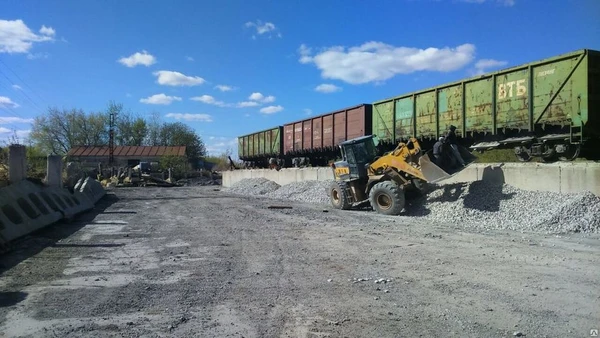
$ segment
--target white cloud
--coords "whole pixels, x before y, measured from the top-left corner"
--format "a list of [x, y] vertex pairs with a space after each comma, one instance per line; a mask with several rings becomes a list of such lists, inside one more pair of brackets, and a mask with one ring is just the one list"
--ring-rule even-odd
[[300, 63], [305, 64], [312, 62], [312, 57], [310, 56], [312, 53], [312, 49], [308, 47], [304, 44], [301, 44], [298, 50], [301, 56], [299, 60]]
[[303, 110], [306, 115], [312, 115], [313, 113], [314, 112], [310, 109], [305, 109]]
[[214, 88], [219, 90], [223, 92], [232, 91], [234, 88], [232, 86], [226, 85], [218, 85], [214, 87]]
[[0, 107], [11, 108], [18, 108], [19, 106], [18, 104], [14, 102], [9, 98], [4, 96], [0, 96]]
[[[267, 34], [270, 39], [274, 36], [268, 33], [274, 32], [273, 33], [277, 32], [278, 33], [274, 35], [280, 38], [282, 37], [282, 35], [278, 30], [274, 23], [268, 22], [264, 23], [260, 20], [256, 20], [256, 22], [246, 22], [245, 26], [248, 28], [253, 28], [255, 29], [255, 33], [259, 35], [263, 35]], [[252, 35], [252, 39], [256, 39], [256, 35]]]
[[194, 61], [194, 58], [190, 56], [186, 56], [186, 60], [191, 62]]
[[165, 117], [170, 117], [175, 119], [178, 120], [182, 120], [190, 122], [212, 122], [212, 116], [207, 114], [197, 114], [183, 113], [185, 114], [179, 113], [168, 113]]
[[187, 76], [179, 72], [173, 71], [168, 71], [162, 70], [152, 73], [158, 77], [156, 82], [162, 85], [175, 86], [194, 86], [199, 85], [205, 82], [203, 78], [196, 76]]
[[16, 90], [22, 90], [22, 87], [18, 85], [14, 84], [13, 86], [12, 84], [12, 88]]
[[224, 107], [229, 105], [221, 101], [216, 100], [215, 98], [209, 95], [201, 95], [203, 96], [192, 97], [191, 100], [196, 101], [202, 102], [206, 104], [216, 105], [217, 106]]
[[277, 106], [270, 106], [260, 109], [260, 112], [264, 114], [273, 114], [284, 110], [285, 109], [281, 106], [279, 105]]
[[27, 55], [27, 59], [31, 60], [40, 59], [46, 59], [49, 57], [49, 53], [43, 52], [41, 53], [33, 53], [35, 54], [30, 53]]
[[263, 99], [264, 95], [258, 92], [254, 92], [256, 93], [252, 93], [248, 98], [248, 99], [256, 101], [259, 101]]
[[0, 136], [5, 137], [10, 137], [14, 136], [15, 133], [18, 138], [19, 138], [19, 141], [22, 141], [28, 137], [31, 131], [32, 130], [14, 130], [2, 127], [0, 127]]
[[275, 101], [275, 97], [271, 95], [265, 96], [258, 92], [254, 92], [248, 97], [249, 101], [244, 101], [236, 103], [227, 103], [216, 99], [212, 96], [208, 95], [203, 95], [190, 98], [190, 100], [202, 102], [204, 103], [221, 107], [231, 107], [242, 108], [255, 107], [260, 105], [264, 103], [270, 103]]
[[39, 31], [42, 35], [49, 36], [54, 36], [56, 35], [56, 31], [51, 27], [47, 27], [44, 25], [43, 24]]
[[315, 91], [323, 93], [332, 93], [337, 92], [342, 90], [342, 88], [334, 85], [332, 84], [319, 84], [315, 89]]
[[174, 101], [182, 101], [181, 97], [173, 96], [168, 96], [163, 93], [159, 94], [156, 94], [149, 97], [140, 99], [141, 104], [142, 103], [148, 104], [163, 105], [169, 105]]
[[483, 74], [489, 70], [507, 65], [509, 63], [506, 61], [502, 61], [491, 59], [482, 59], [478, 61], [477, 61], [475, 65], [475, 69], [471, 72], [474, 75], [479, 75]]
[[54, 41], [55, 32], [53, 28], [44, 26], [40, 30], [40, 35], [34, 33], [21, 19], [17, 20], [0, 20], [0, 53], [28, 53], [32, 47], [33, 43], [49, 41]]
[[156, 58], [152, 55], [147, 52], [144, 49], [141, 53], [137, 52], [133, 54], [128, 57], [124, 57], [118, 60], [118, 62], [128, 67], [134, 67], [138, 65], [143, 65], [147, 67], [151, 65], [156, 63]]
[[460, 0], [460, 1], [468, 3], [472, 3], [481, 4], [487, 2], [495, 2], [499, 4], [504, 6], [511, 7], [515, 5], [515, 0], [491, 0], [493, 1], [485, 0]]
[[380, 42], [371, 41], [356, 47], [347, 48], [339, 46], [328, 48], [312, 57], [311, 49], [304, 45], [299, 48], [300, 57], [299, 62], [304, 64], [313, 63], [321, 72], [322, 78], [341, 80], [351, 84], [360, 84], [383, 81], [391, 78], [399, 74], [407, 74], [419, 71], [429, 71], [448, 72], [462, 68], [473, 60], [475, 51], [475, 46], [471, 44], [465, 44], [452, 48], [432, 48], [423, 49], [404, 47], [396, 47]]
[[206, 143], [206, 149], [209, 155], [218, 156], [224, 153], [228, 150], [231, 150], [232, 154], [231, 155], [232, 159], [237, 159], [237, 154], [238, 142], [237, 138], [223, 137], [217, 137], [211, 136]]
[[275, 101], [275, 97], [271, 95], [266, 97], [261, 101], [264, 103], [270, 103]]
[[2, 124], [6, 124], [25, 123], [31, 123], [35, 120], [30, 118], [10, 117], [4, 117], [0, 116], [0, 125]]
[[258, 92], [254, 92], [247, 98], [250, 100], [265, 103], [269, 103], [274, 102], [276, 98], [274, 96], [270, 95], [265, 97], [262, 93]]
[[235, 105], [239, 108], [252, 107], [258, 106], [259, 104], [258, 102], [252, 101], [242, 101], [244, 102], [240, 102]]

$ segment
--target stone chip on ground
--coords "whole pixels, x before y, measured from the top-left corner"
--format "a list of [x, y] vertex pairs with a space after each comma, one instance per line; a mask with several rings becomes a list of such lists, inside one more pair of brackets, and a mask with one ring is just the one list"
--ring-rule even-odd
[[[419, 218], [439, 223], [452, 224], [463, 227], [490, 230], [496, 229], [537, 232], [553, 234], [578, 232], [587, 233], [600, 233], [600, 198], [589, 192], [583, 193], [560, 193], [522, 190], [509, 185], [475, 181], [477, 182], [441, 185], [431, 184], [423, 196], [407, 200], [406, 208], [400, 217]], [[323, 205], [329, 205], [328, 187], [332, 181], [310, 181], [296, 182], [281, 186], [274, 182], [263, 178], [253, 178], [240, 181], [226, 191], [235, 193], [261, 196], [269, 198], [311, 203]]]
[[242, 180], [234, 184], [230, 187], [222, 190], [227, 192], [246, 195], [264, 195], [279, 189], [280, 185], [274, 182], [264, 178], [251, 178]]

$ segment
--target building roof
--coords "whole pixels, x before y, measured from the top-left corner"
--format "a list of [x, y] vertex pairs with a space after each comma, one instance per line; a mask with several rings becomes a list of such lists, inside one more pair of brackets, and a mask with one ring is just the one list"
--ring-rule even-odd
[[[150, 157], [171, 155], [180, 156], [185, 156], [186, 146], [115, 146], [113, 155], [116, 157], [125, 156], [133, 156]], [[98, 157], [109, 156], [109, 146], [80, 146], [78, 147], [74, 147], [68, 151], [67, 156], [90, 157]]]

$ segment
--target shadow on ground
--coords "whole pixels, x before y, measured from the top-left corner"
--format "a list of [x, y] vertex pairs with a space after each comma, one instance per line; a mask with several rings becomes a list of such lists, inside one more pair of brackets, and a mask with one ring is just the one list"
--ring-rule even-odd
[[27, 295], [27, 293], [23, 292], [0, 292], [0, 308], [3, 307], [7, 307], [15, 305], [26, 299]]
[[[503, 188], [505, 181], [505, 177], [503, 171], [502, 166], [489, 166], [483, 169], [481, 180], [468, 183], [454, 183], [442, 185], [437, 185], [427, 186], [420, 196], [413, 196], [409, 198], [407, 193], [406, 206], [403, 215], [415, 217], [419, 217], [426, 216], [432, 213], [430, 206], [433, 203], [455, 203], [462, 199], [462, 208], [491, 212], [500, 211], [500, 201], [510, 199], [514, 196], [514, 193], [504, 193]], [[437, 197], [431, 197], [431, 193], [436, 190], [441, 190]]]
[[[58, 244], [57, 242], [70, 236], [95, 219], [97, 215], [104, 213], [105, 210], [120, 199], [112, 193], [107, 193], [104, 197], [97, 202], [93, 209], [79, 215], [69, 222], [69, 221], [62, 220], [9, 243], [10, 250], [0, 255], [0, 276], [21, 262], [37, 254], [46, 248], [52, 246], [64, 246], [64, 244]], [[2, 295], [0, 292], [0, 297], [7, 297]], [[3, 298], [0, 298], [1, 303]]]
[[481, 180], [472, 182], [468, 188], [468, 193], [465, 195], [463, 204], [465, 208], [473, 209], [483, 211], [494, 212], [500, 210], [500, 201], [512, 198], [515, 193], [505, 194], [503, 191], [503, 186], [505, 183], [505, 177], [501, 166], [493, 167], [489, 166], [484, 168]]

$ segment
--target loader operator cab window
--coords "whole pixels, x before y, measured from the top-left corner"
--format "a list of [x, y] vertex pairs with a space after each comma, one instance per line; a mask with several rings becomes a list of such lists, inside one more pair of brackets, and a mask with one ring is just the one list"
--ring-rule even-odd
[[375, 145], [372, 139], [366, 139], [356, 143], [346, 144], [341, 147], [344, 159], [348, 164], [350, 171], [350, 175], [353, 177], [365, 177], [367, 173], [366, 170], [366, 165], [370, 164], [373, 161], [377, 154]]

